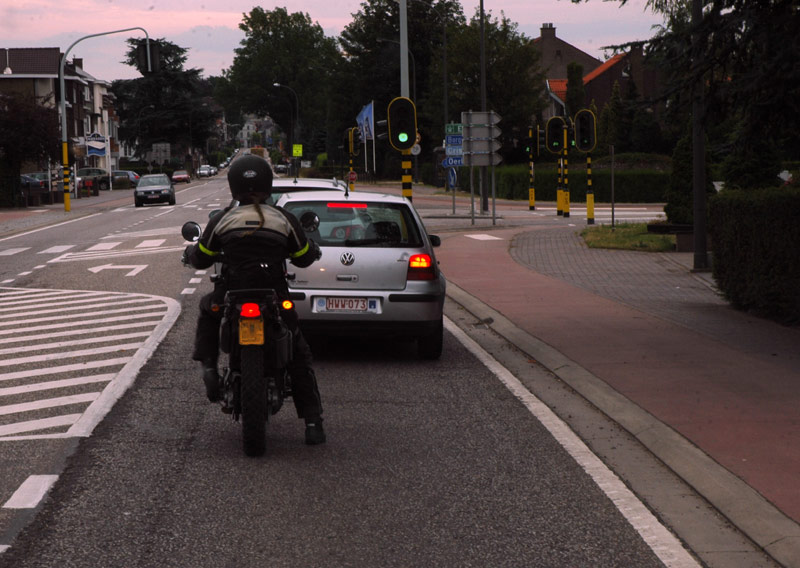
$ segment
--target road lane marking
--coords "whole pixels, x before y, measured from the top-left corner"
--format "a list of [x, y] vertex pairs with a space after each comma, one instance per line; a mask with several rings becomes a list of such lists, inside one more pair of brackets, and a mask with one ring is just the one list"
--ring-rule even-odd
[[0, 406], [0, 415], [7, 415], [63, 406], [86, 403], [94, 401], [100, 394], [96, 392], [58, 397], [47, 399], [40, 399], [35, 401], [2, 406]]
[[26, 251], [30, 249], [30, 247], [23, 247], [21, 248], [15, 248], [7, 249], [0, 251], [0, 256], [10, 256]]
[[86, 252], [103, 251], [107, 251], [112, 249], [123, 243], [121, 242], [105, 242], [101, 243], [98, 243], [86, 249]]
[[39, 252], [38, 254], [57, 254], [65, 252], [69, 250], [76, 245], [56, 245], [58, 246], [53, 246], [49, 248]]
[[28, 477], [12, 496], [3, 506], [3, 508], [16, 509], [25, 509], [37, 507], [45, 495], [57, 480], [59, 475], [33, 475]]
[[524, 386], [517, 378], [463, 331], [451, 319], [444, 317], [445, 328], [485, 365], [550, 433], [553, 437], [587, 473], [637, 532], [660, 560], [669, 568], [700, 568], [700, 565], [681, 544], [679, 540], [661, 523], [639, 499], [590, 449], [555, 413]]

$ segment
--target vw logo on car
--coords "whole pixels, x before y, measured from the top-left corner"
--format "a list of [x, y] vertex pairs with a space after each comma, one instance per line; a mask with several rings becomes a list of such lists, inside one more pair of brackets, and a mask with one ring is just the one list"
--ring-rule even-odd
[[345, 252], [340, 256], [340, 260], [342, 264], [346, 266], [350, 266], [354, 264], [355, 259], [354, 255], [350, 252]]

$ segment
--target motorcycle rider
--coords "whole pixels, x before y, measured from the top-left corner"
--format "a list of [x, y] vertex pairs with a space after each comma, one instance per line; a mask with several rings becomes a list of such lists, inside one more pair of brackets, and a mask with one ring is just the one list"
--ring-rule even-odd
[[[297, 267], [307, 267], [322, 256], [318, 245], [306, 237], [296, 217], [284, 209], [264, 204], [271, 194], [273, 176], [270, 164], [257, 155], [246, 155], [234, 161], [228, 172], [228, 182], [232, 197], [240, 203], [237, 207], [230, 206], [212, 216], [198, 242], [188, 247], [183, 255], [191, 266], [201, 269], [210, 267], [224, 253], [223, 278], [215, 284], [215, 290], [201, 299], [195, 341], [193, 359], [202, 362], [207, 397], [213, 402], [221, 400], [221, 387], [217, 364], [219, 349], [219, 330], [225, 293], [228, 289], [271, 288], [283, 299], [289, 298], [284, 266], [285, 258]], [[305, 443], [312, 445], [324, 443], [326, 438], [322, 423], [322, 404], [312, 364], [311, 351], [298, 326], [297, 314], [289, 309], [284, 318], [293, 336], [293, 359], [288, 369], [292, 382], [292, 394], [298, 417], [306, 420]]]

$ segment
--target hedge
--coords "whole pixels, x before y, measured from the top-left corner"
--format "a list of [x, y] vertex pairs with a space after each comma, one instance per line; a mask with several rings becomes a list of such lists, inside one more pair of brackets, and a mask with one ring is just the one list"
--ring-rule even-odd
[[[639, 169], [614, 171], [614, 201], [625, 203], [664, 203], [666, 189], [669, 187], [670, 173], [662, 171]], [[495, 167], [495, 179], [496, 197], [506, 199], [529, 200], [529, 171], [526, 165], [511, 165]], [[535, 174], [534, 185], [536, 201], [556, 201], [558, 174], [556, 169], [551, 163], [534, 169]], [[592, 186], [596, 202], [610, 203], [612, 199], [612, 180], [611, 169], [592, 169]], [[568, 170], [568, 178], [571, 202], [586, 202], [587, 176], [585, 168]], [[459, 184], [462, 189], [469, 190], [470, 168], [459, 168]], [[473, 170], [474, 186], [477, 190], [478, 186], [479, 167]], [[489, 183], [491, 187], [491, 173]]]
[[800, 187], [782, 187], [757, 190], [724, 190], [709, 201], [709, 232], [713, 241], [713, 276], [720, 290], [734, 307], [756, 313], [789, 324], [800, 324], [800, 255], [796, 254], [800, 246], [800, 223], [797, 218], [800, 211]]

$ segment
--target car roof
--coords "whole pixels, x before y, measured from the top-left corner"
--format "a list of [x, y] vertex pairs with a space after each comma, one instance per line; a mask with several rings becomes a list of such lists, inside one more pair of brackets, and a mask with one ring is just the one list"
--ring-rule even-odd
[[317, 190], [337, 190], [344, 191], [346, 187], [342, 180], [318, 178], [274, 178], [272, 186], [276, 192], [284, 193], [295, 189], [300, 190], [306, 190], [310, 189]]
[[337, 191], [316, 191], [312, 194], [307, 192], [289, 192], [282, 195], [276, 203], [282, 206], [286, 203], [300, 201], [351, 201], [355, 202], [362, 201], [370, 202], [401, 203], [408, 204], [407, 199], [401, 196], [387, 194], [366, 192], [360, 192], [354, 191], [347, 194]]
[[166, 177], [168, 178], [167, 174], [163, 173], [159, 173], [155, 174], [147, 174], [143, 176], [141, 176], [143, 180], [145, 178], [151, 179], [154, 178], [162, 178]]

